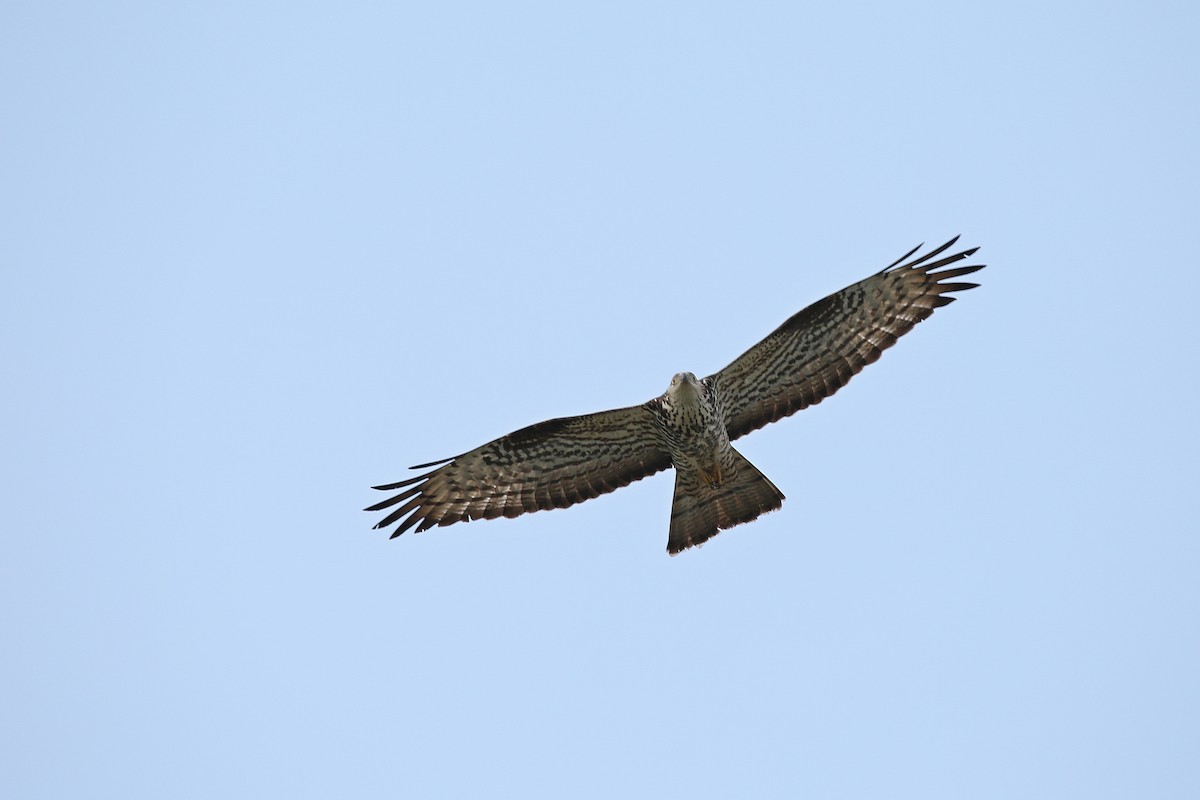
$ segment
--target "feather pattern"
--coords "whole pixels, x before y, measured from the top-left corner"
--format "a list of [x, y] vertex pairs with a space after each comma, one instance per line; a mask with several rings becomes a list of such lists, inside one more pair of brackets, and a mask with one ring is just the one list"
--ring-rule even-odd
[[381, 529], [400, 521], [393, 538], [415, 526], [417, 532], [462, 521], [516, 516], [533, 511], [567, 507], [612, 491], [672, 466], [670, 456], [663, 445], [661, 431], [652, 403], [582, 416], [555, 419], [533, 425], [502, 437], [456, 457], [414, 467], [418, 469], [442, 464], [436, 469], [400, 482], [374, 487], [384, 491], [404, 490], [365, 510], [380, 511], [400, 505], [373, 527]]
[[936, 258], [955, 244], [957, 237], [923, 256], [902, 264], [921, 247], [917, 246], [882, 271], [806, 307], [733, 362], [707, 380], [715, 384], [723, 402], [730, 441], [831, 396], [919, 322], [929, 317], [934, 310], [956, 299], [948, 294], [976, 287], [977, 283], [941, 282], [979, 271], [984, 264], [943, 269], [973, 255], [978, 248], [971, 248], [946, 257]]
[[671, 555], [702, 543], [719, 532], [781, 507], [784, 497], [776, 486], [730, 445], [730, 441], [829, 397], [918, 323], [955, 299], [951, 294], [973, 288], [977, 284], [953, 280], [983, 269], [983, 265], [951, 266], [975, 254], [977, 247], [945, 256], [958, 237], [914, 259], [920, 245], [879, 272], [805, 308], [719, 372], [699, 382], [691, 373], [677, 373], [666, 393], [641, 405], [581, 416], [554, 419], [524, 428], [454, 457], [413, 467], [426, 473], [374, 488], [396, 493], [365, 510], [389, 512], [374, 528], [397, 526], [392, 536], [470, 520], [514, 516], [545, 509], [564, 508], [612, 491], [674, 465], [677, 475], [668, 544]]

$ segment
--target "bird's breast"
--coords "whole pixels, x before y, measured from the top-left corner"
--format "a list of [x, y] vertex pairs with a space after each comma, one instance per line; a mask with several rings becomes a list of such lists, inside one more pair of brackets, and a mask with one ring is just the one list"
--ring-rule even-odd
[[730, 444], [723, 424], [711, 402], [706, 398], [698, 398], [698, 402], [674, 406], [669, 411], [664, 420], [665, 431], [673, 459], [677, 465], [683, 462], [711, 465]]

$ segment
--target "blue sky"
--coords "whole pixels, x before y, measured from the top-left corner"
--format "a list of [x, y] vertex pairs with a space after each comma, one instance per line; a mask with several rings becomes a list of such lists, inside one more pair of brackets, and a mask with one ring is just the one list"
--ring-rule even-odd
[[[0, 350], [5, 376], [4, 558], [0, 560], [1, 795], [40, 797], [1195, 797], [1200, 791], [1200, 543], [1196, 529], [1196, 295], [1198, 16], [1190, 4], [682, 4], [46, 3], [11, 5], [0, 14], [3, 111], [0, 156]], [[369, 487], [538, 420], [642, 402], [662, 392], [675, 371], [714, 372], [803, 306], [880, 268], [921, 240], [935, 245], [957, 233], [981, 251], [983, 285], [920, 326], [831, 400], [745, 438], [738, 447], [789, 496], [783, 509], [674, 559], [664, 553], [673, 480], [661, 475], [575, 508], [388, 539], [360, 509], [379, 498]]]

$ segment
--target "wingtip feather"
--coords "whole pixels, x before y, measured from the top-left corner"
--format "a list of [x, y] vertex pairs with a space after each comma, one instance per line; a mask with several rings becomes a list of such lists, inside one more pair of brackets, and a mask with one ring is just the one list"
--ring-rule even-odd
[[904, 261], [918, 251], [924, 246], [924, 242], [922, 242], [900, 257], [883, 269], [882, 272], [892, 268]]
[[424, 469], [453, 461], [462, 456], [450, 456], [452, 457], [445, 458], [428, 463], [411, 466], [409, 469]]
[[393, 491], [397, 489], [403, 488], [423, 479], [425, 476], [420, 476], [394, 483], [374, 486], [370, 488], [375, 490], [386, 491]]

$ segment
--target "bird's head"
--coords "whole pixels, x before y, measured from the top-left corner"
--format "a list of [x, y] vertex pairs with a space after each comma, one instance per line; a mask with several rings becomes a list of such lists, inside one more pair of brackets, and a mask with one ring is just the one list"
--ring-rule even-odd
[[667, 393], [675, 404], [688, 404], [696, 401], [701, 390], [701, 386], [695, 375], [690, 372], [680, 372], [673, 376]]

